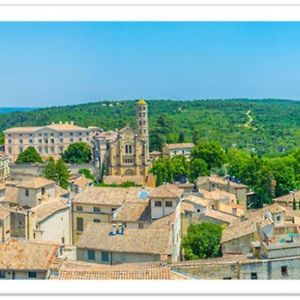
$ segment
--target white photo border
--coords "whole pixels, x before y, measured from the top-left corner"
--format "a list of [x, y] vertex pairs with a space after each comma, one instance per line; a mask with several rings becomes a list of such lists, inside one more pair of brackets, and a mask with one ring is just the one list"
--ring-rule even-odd
[[[158, 6], [137, 6], [133, 5], [111, 6], [100, 5], [96, 6], [70, 6], [66, 5], [58, 6], [47, 5], [41, 6], [21, 6], [7, 5], [1, 6], [6, 1], [0, 1], [0, 20], [9, 22], [50, 21], [58, 22], [63, 21], [71, 22], [118, 21], [142, 22], [146, 21], [153, 22], [163, 21], [168, 22], [172, 21], [189, 22], [231, 21], [240, 22], [250, 21], [254, 22], [261, 21], [269, 22], [274, 21], [300, 21], [300, 5], [284, 6], [280, 5], [270, 6], [266, 5], [256, 6], [237, 6], [233, 5], [227, 6], [207, 6], [203, 5], [177, 6], [162, 5]], [[52, 280], [38, 281], [23, 280], [13, 281], [0, 281], [0, 295], [7, 295], [127, 295], [275, 295], [300, 295], [300, 286], [298, 280], [284, 281], [250, 281], [246, 280], [220, 281], [199, 280], [167, 281], [133, 281], [58, 281]], [[11, 4], [18, 3], [14, 0], [9, 0]], [[290, 1], [289, 3], [300, 3], [300, 1]], [[19, 5], [26, 1], [18, 0]], [[62, 4], [69, 1], [62, 0]], [[272, 1], [262, 0], [266, 3]], [[46, 3], [44, 0], [38, 2]]]

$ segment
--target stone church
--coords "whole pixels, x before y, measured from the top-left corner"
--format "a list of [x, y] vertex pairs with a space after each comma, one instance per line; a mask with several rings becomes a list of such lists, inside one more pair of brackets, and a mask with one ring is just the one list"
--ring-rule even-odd
[[115, 131], [102, 132], [94, 137], [93, 157], [95, 166], [105, 170], [104, 173], [111, 176], [141, 176], [146, 177], [151, 166], [151, 161], [149, 155], [149, 144], [148, 121], [148, 105], [144, 99], [141, 99], [136, 102], [136, 128], [135, 130], [127, 126], [119, 130]]

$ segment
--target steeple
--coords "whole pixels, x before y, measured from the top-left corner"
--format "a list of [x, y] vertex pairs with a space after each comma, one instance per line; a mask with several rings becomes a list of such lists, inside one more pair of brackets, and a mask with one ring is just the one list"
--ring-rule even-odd
[[149, 143], [148, 124], [148, 106], [147, 102], [143, 99], [139, 99], [136, 103], [136, 116], [137, 128], [139, 137], [145, 141], [146, 141], [147, 147], [147, 156], [149, 156]]

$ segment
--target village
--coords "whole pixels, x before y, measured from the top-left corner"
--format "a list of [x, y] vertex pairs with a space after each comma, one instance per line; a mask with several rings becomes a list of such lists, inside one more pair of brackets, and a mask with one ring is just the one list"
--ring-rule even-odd
[[[231, 177], [212, 174], [205, 176], [200, 175], [193, 181], [183, 177], [176, 181], [157, 185], [157, 176], [150, 172], [153, 163], [159, 158], [182, 156], [189, 160], [195, 144], [191, 143], [165, 144], [160, 151], [149, 151], [148, 114], [148, 104], [143, 98], [136, 102], [136, 129], [129, 126], [113, 131], [105, 131], [97, 127], [79, 127], [71, 121], [48, 124], [37, 127], [20, 127], [8, 128], [5, 132], [5, 144], [0, 159], [0, 279], [39, 279], [56, 280], [79, 279], [118, 279], [131, 280], [135, 279], [160, 280], [253, 279], [300, 279], [300, 210], [295, 208], [300, 198], [300, 193], [296, 191], [273, 199], [272, 203], [253, 210], [249, 204], [255, 193], [247, 186]], [[57, 180], [46, 179], [42, 164], [15, 164], [19, 157], [28, 147], [33, 147], [43, 158], [52, 157], [56, 161], [70, 145], [78, 142], [87, 144], [91, 150], [91, 163], [83, 165], [68, 165], [71, 175], [66, 185], [62, 187]], [[190, 260], [182, 245], [191, 225], [204, 223], [215, 224], [221, 227], [220, 254], [216, 257]], [[101, 178], [102, 185], [79, 171], [84, 167], [96, 178]]]

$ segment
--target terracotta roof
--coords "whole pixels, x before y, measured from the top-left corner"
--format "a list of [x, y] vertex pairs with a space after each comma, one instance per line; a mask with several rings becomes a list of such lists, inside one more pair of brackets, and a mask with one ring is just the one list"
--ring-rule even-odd
[[5, 135], [7, 133], [33, 133], [43, 129], [51, 129], [55, 131], [87, 131], [87, 128], [77, 126], [70, 123], [63, 123], [61, 124], [53, 124], [42, 126], [22, 127], [16, 127], [10, 128], [4, 131]]
[[183, 200], [184, 201], [188, 201], [193, 203], [199, 205], [206, 207], [209, 207], [210, 201], [208, 199], [204, 199], [203, 197], [196, 195], [190, 194], [186, 196], [185, 196]]
[[89, 185], [94, 181], [90, 179], [85, 177], [84, 175], [81, 175], [76, 178], [70, 181], [74, 184], [78, 186], [82, 189]]
[[116, 214], [114, 220], [117, 221], [129, 222], [146, 221], [150, 220], [150, 201], [148, 200], [138, 200], [136, 201], [128, 201], [124, 203], [124, 204], [119, 210]]
[[58, 185], [55, 185], [55, 189], [56, 191], [55, 195], [58, 197], [60, 197], [70, 193], [69, 191], [63, 188]]
[[204, 198], [208, 199], [217, 200], [221, 200], [231, 202], [236, 202], [236, 198], [235, 194], [225, 191], [223, 191], [219, 189], [215, 189], [211, 191], [206, 191], [208, 190], [201, 189], [200, 192], [203, 196]]
[[[291, 193], [284, 195], [273, 199], [274, 202], [283, 202], [292, 203], [294, 197], [292, 193]], [[296, 201], [299, 201], [300, 199], [300, 191], [296, 191], [295, 193], [295, 197]]]
[[41, 222], [42, 221], [53, 214], [57, 212], [68, 208], [68, 207], [62, 200], [54, 198], [55, 199], [51, 198], [47, 200], [36, 206], [31, 209], [30, 208], [31, 215], [32, 213], [39, 222]]
[[47, 178], [41, 177], [33, 177], [31, 178], [20, 182], [17, 186], [18, 187], [29, 189], [38, 189], [45, 186], [54, 184], [54, 181], [46, 179]]
[[223, 185], [227, 185], [230, 186], [234, 188], [245, 188], [249, 187], [243, 184], [234, 182], [227, 179], [223, 177], [216, 175], [212, 175], [210, 176], [201, 176], [197, 178], [196, 183], [198, 185], [205, 183], [206, 181], [214, 183], [218, 183]]
[[58, 276], [52, 275], [49, 279], [54, 279], [65, 280], [70, 279], [97, 280], [101, 279], [102, 280], [159, 280], [182, 279], [187, 279], [182, 276], [173, 272], [170, 267], [166, 265], [159, 262], [139, 263], [128, 263], [116, 265], [106, 265], [91, 263], [76, 261], [68, 261], [68, 260], [63, 263], [58, 272]]
[[7, 185], [6, 187], [5, 194], [4, 202], [6, 202], [14, 204], [18, 204], [19, 192], [18, 188], [14, 186]]
[[268, 211], [272, 213], [278, 213], [285, 212], [285, 208], [284, 208], [279, 205], [275, 203], [274, 204], [266, 206], [263, 210], [266, 211]]
[[11, 238], [6, 242], [0, 245], [0, 270], [24, 270], [43, 271], [47, 271], [54, 260], [58, 250], [58, 246], [48, 243], [39, 243], [22, 240], [18, 240], [15, 238]]
[[112, 252], [143, 253], [147, 254], [172, 255], [172, 238], [170, 230], [156, 229], [135, 229], [125, 228], [123, 236], [119, 234], [114, 236], [111, 235], [112, 229], [112, 224], [107, 224], [89, 223], [77, 243], [77, 248], [97, 249]]
[[176, 216], [175, 212], [169, 215], [158, 219], [153, 221], [149, 227], [147, 228], [150, 229], [158, 229], [171, 230], [171, 226], [173, 225], [176, 220]]
[[183, 193], [183, 190], [179, 188], [175, 185], [171, 184], [165, 184], [155, 188], [150, 192], [149, 197], [152, 198], [174, 198], [181, 197]]
[[227, 213], [223, 213], [223, 212], [211, 209], [207, 209], [205, 213], [205, 217], [206, 216], [213, 219], [218, 220], [225, 222], [229, 224], [236, 220], [237, 220], [238, 217], [231, 215]]
[[[243, 221], [238, 220], [231, 223], [228, 227], [223, 230], [222, 235], [221, 243], [227, 242], [245, 236], [255, 233], [257, 230], [255, 219], [251, 218]], [[262, 221], [262, 216], [261, 219], [257, 220], [257, 222]]]
[[167, 148], [168, 147], [170, 149], [176, 149], [189, 148], [193, 148], [195, 146], [194, 143], [175, 143], [171, 144], [165, 144]]
[[138, 199], [138, 194], [141, 188], [133, 187], [128, 188], [110, 187], [87, 187], [82, 193], [78, 194], [74, 197], [73, 203], [78, 203], [95, 204], [102, 205], [121, 206], [125, 201]]
[[106, 184], [121, 184], [127, 182], [134, 182], [136, 185], [143, 186], [145, 182], [144, 183], [144, 178], [142, 175], [130, 176], [124, 176], [110, 175], [104, 177], [103, 182]]

